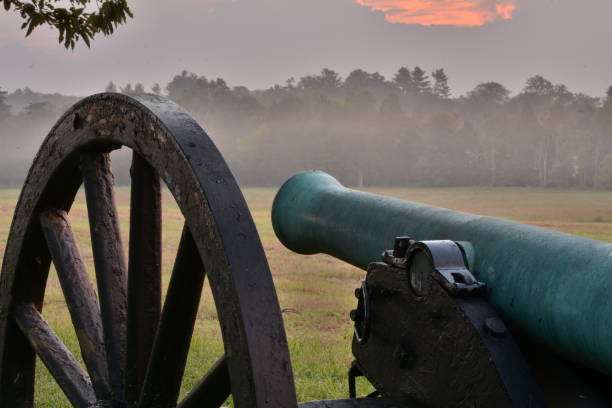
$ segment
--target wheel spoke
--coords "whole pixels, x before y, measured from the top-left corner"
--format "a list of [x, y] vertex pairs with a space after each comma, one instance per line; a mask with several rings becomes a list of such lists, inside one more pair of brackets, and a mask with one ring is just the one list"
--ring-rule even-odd
[[131, 175], [132, 181], [130, 210], [130, 229], [128, 275], [128, 293], [126, 371], [126, 400], [131, 401], [138, 401], [161, 312], [161, 192], [160, 179], [156, 172], [141, 156], [133, 152]]
[[188, 228], [184, 226], [182, 235], [160, 322], [148, 367], [138, 408], [145, 408], [174, 406], [177, 402], [198, 308], [205, 276], [205, 272], [196, 245]]
[[72, 404], [78, 408], [88, 408], [97, 401], [89, 378], [74, 357], [47, 324], [34, 306], [30, 303], [15, 307], [13, 313], [15, 320], [30, 343]]
[[[0, 288], [0, 408], [31, 407], [34, 393], [36, 354], [14, 319], [8, 317], [6, 311], [14, 304], [19, 304], [25, 299], [42, 307], [46, 284], [51, 262], [51, 257], [39, 223], [35, 220], [31, 223], [32, 229], [27, 240], [28, 245], [24, 252], [20, 266], [24, 272], [19, 280], [14, 281], [13, 294]], [[15, 262], [10, 263], [12, 257], [9, 245], [4, 255], [4, 270], [15, 268]], [[13, 221], [13, 225], [27, 223]], [[1, 281], [6, 276], [3, 270]]]
[[231, 386], [227, 362], [225, 356], [218, 360], [204, 377], [194, 388], [181, 402], [177, 408], [219, 408], [227, 399], [231, 393]]
[[56, 268], [60, 282], [79, 342], [82, 355], [90, 375], [94, 388], [99, 399], [110, 399], [110, 390], [103, 339], [101, 318], [95, 292], [79, 253], [74, 236], [69, 225], [66, 212], [58, 210], [48, 210], [40, 215], [41, 226]]
[[105, 343], [111, 385], [115, 398], [124, 399], [124, 377], [125, 359], [127, 298], [126, 293], [126, 270], [118, 219], [113, 190], [114, 181], [110, 166], [110, 158], [108, 153], [91, 153], [87, 152], [81, 154], [81, 168], [85, 189], [94, 259], [99, 296]]

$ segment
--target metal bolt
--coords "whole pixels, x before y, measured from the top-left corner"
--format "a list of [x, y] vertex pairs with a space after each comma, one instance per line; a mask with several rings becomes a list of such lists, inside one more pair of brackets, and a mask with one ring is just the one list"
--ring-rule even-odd
[[493, 317], [485, 319], [484, 329], [494, 336], [499, 337], [504, 336], [507, 332], [506, 326], [502, 320], [496, 317]]
[[84, 122], [83, 120], [78, 113], [75, 113], [73, 117], [73, 121], [72, 126], [73, 124], [73, 130], [77, 130], [83, 127]]
[[358, 322], [364, 321], [363, 320], [363, 312], [357, 309], [354, 309], [350, 311], [350, 317], [351, 321]]
[[400, 369], [404, 369], [412, 366], [415, 360], [415, 356], [405, 344], [399, 344], [394, 351], [393, 356], [398, 362]]

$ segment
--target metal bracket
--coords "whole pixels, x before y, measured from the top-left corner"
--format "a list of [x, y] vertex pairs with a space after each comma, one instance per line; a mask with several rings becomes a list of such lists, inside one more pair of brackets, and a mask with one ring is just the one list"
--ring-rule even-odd
[[370, 295], [367, 282], [363, 281], [360, 288], [355, 289], [355, 296], [358, 300], [357, 308], [350, 311], [350, 318], [354, 323], [354, 331], [357, 341], [361, 344], [365, 344], [368, 340], [370, 329]]
[[393, 250], [385, 250], [382, 255], [382, 260], [389, 265], [407, 270], [413, 288], [418, 295], [422, 294], [423, 289], [430, 277], [421, 273], [430, 273], [427, 267], [424, 272], [420, 268], [410, 267], [412, 260], [416, 253], [423, 252], [428, 256], [434, 268], [432, 278], [453, 296], [461, 296], [478, 295], [482, 293], [486, 285], [475, 278], [465, 265], [464, 254], [460, 246], [456, 242], [448, 240], [424, 241], [417, 242], [408, 237], [396, 237]]
[[349, 398], [356, 398], [356, 378], [363, 376], [363, 374], [356, 361], [353, 361], [348, 371], [348, 380], [349, 394]]
[[[448, 292], [454, 296], [478, 295], [482, 294], [486, 286], [483, 282], [479, 282], [466, 267], [461, 249], [455, 242], [447, 240], [439, 240], [437, 241], [423, 241], [415, 243], [410, 248], [407, 258], [408, 262], [415, 252], [420, 251], [425, 251], [431, 260], [434, 268], [433, 278]], [[413, 275], [412, 271], [408, 271]]]

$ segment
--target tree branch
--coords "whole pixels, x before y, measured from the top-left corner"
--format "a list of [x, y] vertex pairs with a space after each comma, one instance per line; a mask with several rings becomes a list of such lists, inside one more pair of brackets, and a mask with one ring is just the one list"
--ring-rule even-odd
[[26, 38], [38, 27], [47, 25], [58, 30], [58, 41], [68, 48], [73, 49], [80, 39], [89, 47], [93, 38], [98, 34], [106, 36], [113, 34], [118, 25], [123, 24], [133, 16], [126, 0], [105, 0], [100, 3], [96, 0], [97, 10], [90, 12], [86, 11], [86, 7], [94, 2], [90, 0], [69, 0], [70, 7], [54, 7], [58, 0], [34, 0], [25, 2], [20, 0], [2, 0], [5, 10], [13, 10], [19, 13], [24, 21], [21, 28], [26, 31]]

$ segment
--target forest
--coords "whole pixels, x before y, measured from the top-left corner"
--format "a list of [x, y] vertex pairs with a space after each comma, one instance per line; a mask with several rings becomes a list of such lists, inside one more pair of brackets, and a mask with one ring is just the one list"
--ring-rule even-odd
[[[215, 141], [241, 184], [249, 186], [277, 186], [295, 172], [310, 169], [323, 169], [350, 186], [516, 186], [602, 188], [612, 187], [612, 87], [602, 91], [603, 98], [572, 92], [564, 84], [556, 84], [539, 75], [528, 78], [523, 89], [515, 94], [498, 82], [481, 82], [464, 95], [454, 96], [443, 68], [428, 72], [417, 66], [413, 68], [402, 67], [390, 78], [357, 68], [345, 77], [330, 69], [262, 89], [251, 90], [243, 86], [231, 86], [222, 78], [212, 79], [183, 70], [164, 87], [155, 84], [148, 90], [140, 83], [118, 86], [110, 82], [104, 91], [134, 95], [148, 92], [166, 96], [184, 107], [202, 126]], [[10, 93], [0, 91], [1, 185], [16, 186], [23, 182], [28, 168], [40, 143], [57, 118], [80, 98], [58, 94], [42, 94], [25, 87]], [[128, 183], [128, 155], [119, 153], [114, 160], [118, 183]]]

